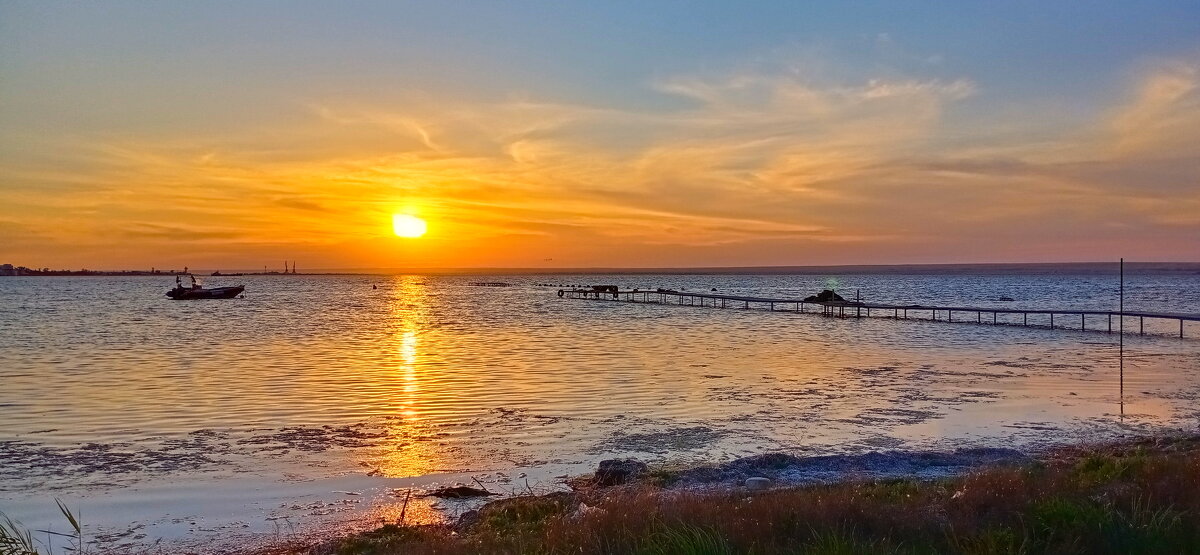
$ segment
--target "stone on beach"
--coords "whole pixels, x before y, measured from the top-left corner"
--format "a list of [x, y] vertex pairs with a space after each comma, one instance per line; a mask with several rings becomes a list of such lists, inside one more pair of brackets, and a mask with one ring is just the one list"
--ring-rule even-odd
[[754, 491], [765, 490], [770, 486], [771, 482], [770, 478], [760, 477], [750, 477], [745, 480], [745, 487], [749, 490]]
[[609, 459], [600, 462], [595, 473], [595, 484], [603, 486], [609, 486], [621, 484], [633, 479], [648, 471], [646, 463], [632, 459]]

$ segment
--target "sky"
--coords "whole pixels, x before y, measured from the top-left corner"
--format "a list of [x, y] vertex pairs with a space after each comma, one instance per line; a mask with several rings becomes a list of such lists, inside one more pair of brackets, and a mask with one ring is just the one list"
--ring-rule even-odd
[[[0, 263], [57, 268], [275, 268], [292, 259], [305, 268], [659, 267], [1082, 261], [1200, 261], [1200, 2], [678, 2], [674, 1], [354, 2], [0, 2]], [[393, 214], [413, 214], [429, 223], [423, 238], [401, 238], [392, 233]]]

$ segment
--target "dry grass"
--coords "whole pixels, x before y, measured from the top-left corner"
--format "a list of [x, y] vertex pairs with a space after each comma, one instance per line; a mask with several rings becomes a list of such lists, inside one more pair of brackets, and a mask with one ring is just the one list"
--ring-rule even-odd
[[[803, 553], [1200, 553], [1200, 441], [1192, 438], [1124, 443], [1051, 452], [1042, 461], [1017, 468], [989, 468], [961, 478], [930, 482], [904, 480], [850, 483], [774, 490], [751, 495], [737, 490], [718, 493], [677, 492], [647, 485], [505, 500], [487, 505], [473, 523], [463, 526], [388, 527], [321, 545], [310, 552], [326, 554], [450, 553], [638, 554]], [[580, 513], [580, 502], [599, 509]]]

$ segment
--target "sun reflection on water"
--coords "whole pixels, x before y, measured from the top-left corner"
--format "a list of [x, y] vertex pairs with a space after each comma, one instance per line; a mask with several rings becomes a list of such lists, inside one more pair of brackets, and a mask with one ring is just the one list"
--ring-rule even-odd
[[379, 347], [384, 352], [377, 366], [366, 369], [374, 380], [398, 382], [399, 387], [393, 388], [392, 408], [383, 416], [390, 440], [376, 452], [364, 454], [359, 463], [387, 477], [407, 477], [441, 471], [449, 460], [447, 453], [455, 448], [445, 439], [446, 434], [438, 431], [439, 425], [428, 413], [429, 406], [435, 403], [433, 387], [439, 382], [439, 377], [431, 374], [440, 366], [432, 361], [437, 357], [424, 346], [423, 336], [431, 329], [428, 325], [430, 298], [423, 276], [395, 276], [390, 284], [388, 311], [389, 323], [386, 344]]

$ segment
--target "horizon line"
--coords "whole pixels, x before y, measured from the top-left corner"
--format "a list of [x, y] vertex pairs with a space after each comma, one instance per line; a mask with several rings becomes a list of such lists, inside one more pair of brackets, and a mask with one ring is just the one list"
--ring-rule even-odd
[[[280, 275], [328, 274], [431, 273], [468, 274], [473, 273], [535, 273], [558, 274], [581, 273], [683, 273], [692, 272], [715, 273], [753, 273], [757, 272], [780, 273], [790, 271], [895, 269], [899, 268], [926, 269], [1024, 267], [1093, 267], [1118, 264], [1117, 260], [1107, 261], [1028, 262], [977, 262], [955, 263], [945, 262], [923, 263], [861, 264], [769, 265], [719, 266], [582, 266], [578, 267], [494, 266], [464, 267], [315, 267], [297, 274], [290, 274], [274, 271]], [[1180, 265], [1192, 269], [1200, 266], [1200, 261], [1126, 261], [1126, 265], [1149, 266], [1161, 266]], [[189, 273], [213, 272], [273, 275], [258, 269], [242, 269], [198, 268]], [[124, 272], [150, 272], [146, 269], [89, 269], [89, 272], [117, 273]], [[170, 275], [171, 271], [154, 267], [164, 275]], [[51, 271], [84, 271], [69, 269], [51, 269]], [[40, 271], [43, 267], [26, 267], [27, 269]]]

